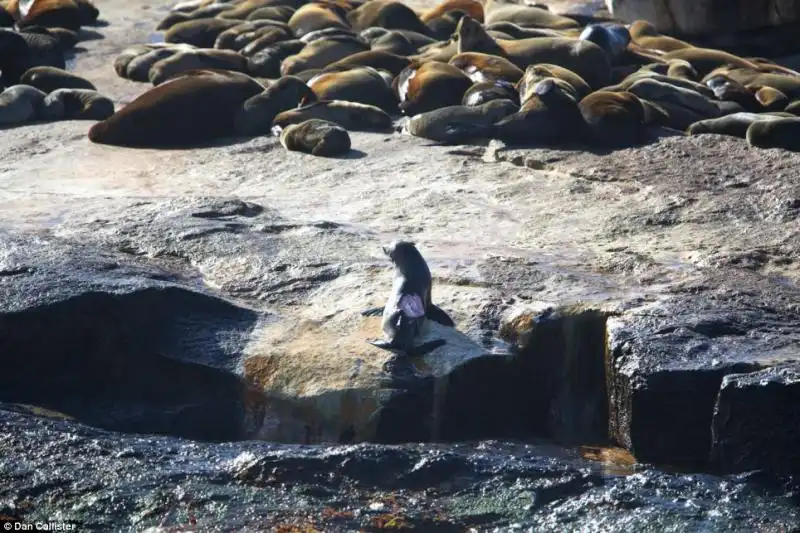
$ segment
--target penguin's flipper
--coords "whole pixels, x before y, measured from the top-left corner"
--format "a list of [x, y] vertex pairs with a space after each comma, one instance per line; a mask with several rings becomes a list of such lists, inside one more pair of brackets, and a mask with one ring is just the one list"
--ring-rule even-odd
[[375, 307], [377, 308], [372, 308], [362, 311], [361, 314], [363, 316], [379, 316], [383, 314], [385, 307]]
[[450, 327], [454, 327], [455, 323], [444, 310], [435, 305], [431, 304], [426, 310], [426, 318], [445, 326]]

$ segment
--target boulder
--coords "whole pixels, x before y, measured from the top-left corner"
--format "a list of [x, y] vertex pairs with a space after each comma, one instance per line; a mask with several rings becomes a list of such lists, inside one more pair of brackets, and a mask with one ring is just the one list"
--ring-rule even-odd
[[646, 20], [651, 23], [661, 32], [688, 36], [721, 33], [728, 33], [796, 23], [800, 22], [800, 3], [793, 0], [733, 0], [722, 3], [709, 0], [673, 0], [668, 2], [652, 0], [606, 0], [606, 6], [614, 17], [629, 22], [639, 19]]
[[800, 472], [800, 364], [781, 365], [748, 374], [733, 374], [725, 376], [715, 405], [712, 429], [712, 458], [715, 466], [724, 472], [736, 472], [759, 469], [767, 469], [779, 472]]
[[[606, 376], [609, 388], [609, 424], [612, 438], [630, 451], [641, 461], [698, 466], [707, 464], [712, 448], [712, 424], [722, 423], [721, 430], [728, 426], [714, 412], [737, 407], [728, 405], [732, 391], [724, 392], [726, 375], [738, 375], [740, 380], [749, 381], [751, 373], [787, 361], [800, 361], [800, 353], [796, 349], [800, 329], [792, 291], [778, 282], [755, 282], [752, 277], [743, 275], [737, 279], [707, 279], [706, 287], [717, 287], [709, 292], [687, 292], [608, 318]], [[773, 448], [764, 439], [752, 443], [760, 457], [766, 457]], [[760, 403], [756, 411], [770, 408]], [[747, 422], [736, 421], [734, 427]], [[772, 419], [767, 425], [779, 423]]]

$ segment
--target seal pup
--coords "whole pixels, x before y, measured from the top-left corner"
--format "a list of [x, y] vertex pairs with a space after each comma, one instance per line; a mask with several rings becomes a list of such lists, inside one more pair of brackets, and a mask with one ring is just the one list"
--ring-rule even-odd
[[414, 343], [426, 318], [448, 327], [454, 327], [454, 322], [442, 309], [434, 305], [431, 300], [432, 278], [428, 265], [413, 242], [398, 240], [383, 248], [384, 253], [389, 257], [395, 268], [392, 290], [384, 307], [364, 310], [362, 316], [375, 316], [383, 314], [382, 327], [385, 339], [381, 340], [368, 340], [369, 343], [381, 348], [401, 352], [407, 355], [423, 355], [445, 344], [443, 339], [431, 341], [415, 348]]
[[45, 116], [44, 107], [44, 101], [46, 94], [38, 89], [27, 85], [14, 85], [4, 90], [0, 95], [0, 125], [13, 125], [45, 118], [50, 119], [58, 117], [56, 116]]
[[310, 119], [301, 123], [290, 125], [280, 133], [280, 144], [289, 151], [297, 151], [323, 157], [332, 157], [345, 154], [351, 150], [351, 141], [347, 130], [336, 124], [329, 121], [317, 119]]

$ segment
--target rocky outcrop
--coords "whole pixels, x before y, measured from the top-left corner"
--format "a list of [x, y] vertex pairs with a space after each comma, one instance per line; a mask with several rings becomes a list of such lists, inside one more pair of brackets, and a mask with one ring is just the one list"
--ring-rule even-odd
[[169, 437], [123, 435], [91, 428], [51, 413], [30, 414], [30, 408], [0, 404], [0, 522], [28, 524], [53, 522], [74, 526], [75, 530], [125, 531], [226, 530], [374, 531], [391, 530], [453, 531], [528, 528], [548, 532], [590, 528], [597, 524], [635, 530], [651, 528], [661, 530], [684, 525], [709, 530], [753, 531], [768, 526], [789, 531], [798, 522], [798, 511], [791, 499], [776, 492], [792, 488], [777, 478], [768, 486], [746, 478], [670, 474], [641, 469], [633, 476], [628, 466], [585, 461], [578, 452], [542, 445], [490, 442], [441, 446], [424, 445], [282, 446], [263, 442], [201, 443]]
[[694, 0], [606, 0], [607, 7], [614, 17], [630, 22], [639, 19], [646, 20], [656, 26], [658, 30], [667, 33], [685, 35], [697, 35], [723, 33], [800, 23], [800, 4], [794, 0], [736, 0], [722, 3], [709, 0], [700, 1]]
[[715, 407], [712, 425], [712, 460], [719, 469], [728, 472], [764, 469], [782, 472], [800, 472], [800, 449], [797, 444], [800, 440], [800, 365], [795, 364], [782, 364], [760, 371], [747, 374], [729, 374], [723, 379]]
[[[764, 437], [768, 434], [781, 436], [783, 442], [796, 442], [793, 428], [787, 429], [782, 413], [800, 409], [793, 379], [773, 379], [768, 389], [757, 386], [765, 368], [800, 360], [797, 348], [800, 337], [795, 294], [783, 286], [742, 275], [728, 280], [708, 279], [713, 289], [696, 287], [699, 292], [672, 296], [664, 300], [609, 319], [606, 373], [609, 385], [610, 428], [612, 437], [643, 461], [698, 466], [709, 465], [713, 446], [718, 464], [731, 469], [730, 447], [747, 441], [753, 448], [750, 452], [758, 458], [742, 458], [740, 466], [767, 467], [774, 463], [765, 455], [774, 453], [775, 463], [789, 464], [793, 453], [787, 443], [772, 447]], [[746, 397], [759, 406], [749, 415], [741, 410]], [[752, 390], [735, 392], [739, 383], [751, 383]], [[757, 415], [760, 426], [756, 431], [748, 420]], [[755, 432], [763, 436], [752, 439], [743, 435]]]

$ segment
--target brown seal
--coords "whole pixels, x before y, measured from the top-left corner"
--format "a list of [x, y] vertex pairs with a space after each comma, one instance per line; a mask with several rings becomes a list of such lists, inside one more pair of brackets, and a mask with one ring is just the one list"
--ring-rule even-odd
[[341, 71], [325, 71], [309, 80], [307, 84], [316, 95], [319, 100], [343, 100], [376, 106], [390, 114], [397, 112], [398, 100], [390, 85], [391, 77], [387, 80], [373, 67], [355, 66], [349, 67], [345, 65]]
[[308, 44], [298, 53], [284, 59], [281, 65], [281, 75], [295, 74], [309, 69], [322, 68], [356, 53], [365, 51], [369, 48], [363, 41], [352, 37], [335, 37], [318, 40]]
[[299, 38], [308, 33], [321, 29], [335, 27], [345, 29], [348, 25], [342, 16], [342, 10], [335, 7], [314, 3], [310, 3], [304, 5], [294, 12], [292, 16], [289, 20], [288, 24], [295, 36]]
[[47, 95], [44, 102], [46, 106], [59, 110], [60, 119], [67, 120], [105, 120], [114, 114], [115, 110], [113, 102], [108, 98], [95, 91], [81, 88], [75, 89], [70, 88], [66, 89], [58, 89]]
[[466, 92], [462, 100], [462, 105], [469, 106], [478, 106], [494, 100], [510, 100], [519, 106], [520, 96], [513, 84], [503, 80], [496, 80], [496, 81], [476, 83], [471, 86]]
[[544, 63], [554, 64], [570, 70], [582, 77], [594, 89], [609, 85], [611, 68], [606, 53], [597, 45], [589, 41], [566, 38], [534, 38], [508, 41], [492, 39], [478, 22], [468, 17], [462, 17], [454, 37], [458, 45], [458, 53], [471, 52], [482, 52], [505, 57], [522, 70], [533, 64]]
[[31, 68], [24, 73], [20, 79], [20, 83], [35, 87], [47, 93], [52, 92], [58, 89], [83, 89], [96, 90], [95, 86], [87, 80], [79, 76], [59, 68], [44, 66], [40, 66]]
[[242, 104], [249, 98], [263, 91], [263, 87], [248, 76], [236, 72], [203, 70], [185, 73], [144, 93], [107, 119], [94, 125], [89, 131], [89, 139], [94, 143], [136, 147], [166, 147], [193, 146], [235, 134], [235, 117]]
[[266, 20], [258, 20], [260, 21], [244, 22], [233, 27], [225, 30], [218, 35], [212, 48], [239, 51], [243, 49], [253, 41], [267, 34], [275, 36], [275, 42], [292, 38], [293, 34], [287, 25], [281, 22]]
[[543, 64], [532, 65], [527, 68], [522, 79], [520, 79], [517, 85], [517, 89], [522, 103], [528, 100], [529, 96], [538, 82], [547, 78], [557, 78], [569, 84], [573, 91], [576, 101], [579, 101], [591, 92], [589, 85], [578, 75], [568, 69], [553, 64], [541, 63]]
[[671, 37], [660, 34], [651, 23], [643, 20], [637, 20], [632, 23], [629, 28], [629, 32], [633, 42], [644, 48], [659, 51], [665, 53], [693, 47], [690, 43]]
[[445, 144], [462, 143], [473, 138], [484, 138], [492, 136], [495, 123], [519, 110], [518, 105], [510, 100], [493, 100], [481, 105], [473, 106], [450, 106], [419, 114], [411, 118], [406, 125], [405, 130], [412, 135]]
[[409, 30], [424, 35], [428, 35], [430, 31], [413, 10], [401, 2], [390, 0], [370, 0], [347, 14], [347, 19], [355, 31], [362, 31], [371, 27], [380, 27], [391, 30], [400, 29]]
[[389, 52], [376, 50], [368, 50], [370, 51], [359, 52], [346, 57], [327, 66], [325, 70], [330, 70], [337, 69], [344, 66], [364, 66], [386, 71], [395, 77], [404, 69], [409, 66], [410, 62], [408, 58]]
[[561, 30], [576, 29], [581, 26], [577, 21], [566, 16], [557, 15], [544, 8], [487, 0], [484, 5], [486, 25], [490, 25], [502, 22], [509, 22], [523, 26]]
[[310, 88], [301, 80], [292, 76], [284, 76], [261, 93], [251, 97], [244, 102], [235, 119], [235, 128], [238, 135], [264, 135], [271, 133], [272, 123], [276, 116], [282, 112], [316, 101], [316, 96]]
[[531, 96], [518, 112], [495, 123], [495, 136], [509, 144], [519, 144], [538, 143], [551, 144], [566, 141], [582, 140], [585, 136], [586, 124], [569, 85], [562, 80], [555, 78], [547, 78], [537, 83]]
[[280, 143], [286, 150], [304, 152], [315, 156], [332, 157], [343, 155], [350, 151], [351, 143], [348, 131], [337, 124], [322, 119], [310, 119], [298, 124], [292, 124], [283, 129], [280, 135]]
[[164, 40], [168, 43], [181, 43], [190, 44], [199, 48], [213, 48], [217, 38], [222, 32], [241, 23], [241, 21], [231, 19], [213, 18], [204, 18], [179, 23], [174, 25], [165, 32]]
[[392, 130], [392, 118], [378, 107], [353, 102], [341, 101], [329, 101], [317, 102], [295, 109], [282, 112], [275, 117], [272, 125], [284, 128], [291, 124], [299, 123], [309, 119], [316, 118], [333, 122], [350, 131], [363, 131], [384, 132]]
[[153, 64], [149, 72], [149, 81], [154, 85], [158, 85], [186, 71], [202, 69], [213, 69], [233, 71], [244, 73], [248, 73], [248, 63], [246, 58], [231, 50], [202, 49], [176, 53]]
[[716, 118], [703, 120], [697, 122], [690, 125], [686, 131], [688, 135], [716, 134], [736, 137], [744, 139], [750, 125], [757, 121], [770, 120], [777, 120], [781, 118], [770, 114], [763, 113], [741, 112]]
[[518, 82], [523, 75], [523, 71], [518, 67], [503, 57], [477, 52], [466, 52], [455, 55], [448, 63], [463, 71], [474, 82], [488, 82], [501, 79], [514, 83]]
[[464, 94], [472, 86], [472, 80], [458, 68], [446, 63], [431, 61], [422, 64], [414, 63], [402, 71], [395, 79], [393, 84], [400, 103], [400, 109], [409, 116], [447, 106], [460, 104]]
[[800, 151], [800, 118], [792, 117], [794, 118], [782, 118], [775, 120], [758, 120], [752, 123], [748, 128], [746, 134], [747, 142], [752, 146], [762, 148], [780, 148], [795, 152]]
[[645, 109], [641, 101], [634, 94], [627, 92], [612, 92], [600, 90], [592, 93], [582, 99], [578, 105], [582, 115], [587, 125], [586, 131], [595, 144], [615, 148], [621, 148], [639, 144], [643, 138], [645, 126]]

